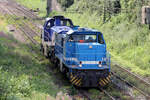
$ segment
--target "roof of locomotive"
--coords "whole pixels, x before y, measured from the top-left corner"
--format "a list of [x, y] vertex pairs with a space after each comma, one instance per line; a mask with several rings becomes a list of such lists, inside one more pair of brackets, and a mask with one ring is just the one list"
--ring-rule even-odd
[[77, 26], [76, 26], [71, 29], [73, 30], [70, 30], [66, 33], [69, 34], [91, 34], [102, 33], [97, 30], [88, 28], [84, 28]]
[[[83, 28], [78, 26], [74, 26], [72, 22], [72, 24], [69, 28], [69, 26], [55, 26], [51, 27], [52, 30], [59, 34], [87, 34], [87, 33], [91, 34], [100, 33], [98, 30], [87, 28]], [[51, 19], [64, 19], [72, 21], [70, 19], [63, 17], [65, 16], [58, 15], [60, 16], [55, 16], [52, 18], [47, 18], [47, 21]]]
[[88, 33], [92, 34], [99, 33], [100, 33], [100, 32], [94, 29], [84, 28], [82, 28], [78, 26], [71, 27], [65, 26], [53, 26], [51, 29], [57, 33], [60, 34], [73, 34], [74, 33], [78, 34], [82, 34], [86, 33], [84, 34]]
[[73, 29], [67, 26], [53, 26], [51, 29], [57, 33], [60, 34], [65, 33]]
[[[73, 32], [71, 33], [82, 33], [80, 34], [86, 33], [84, 34], [88, 33], [92, 33], [90, 34], [95, 33], [93, 34], [100, 32], [97, 30], [88, 28], [84, 28], [77, 26], [73, 28]], [[69, 32], [68, 31], [68, 33], [69, 33]]]

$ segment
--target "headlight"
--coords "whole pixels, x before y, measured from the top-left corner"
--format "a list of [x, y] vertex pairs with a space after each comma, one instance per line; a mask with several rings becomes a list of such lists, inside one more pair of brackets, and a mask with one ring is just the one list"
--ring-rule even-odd
[[100, 64], [97, 66], [102, 67], [102, 65]]
[[103, 62], [99, 61], [99, 65], [97, 66], [102, 67], [102, 63]]
[[79, 67], [82, 67], [82, 61], [79, 62]]

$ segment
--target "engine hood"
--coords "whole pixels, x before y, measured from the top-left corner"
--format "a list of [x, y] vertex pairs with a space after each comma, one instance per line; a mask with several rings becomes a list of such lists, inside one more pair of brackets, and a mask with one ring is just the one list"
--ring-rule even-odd
[[77, 43], [75, 47], [76, 54], [76, 58], [80, 61], [101, 61], [105, 56], [106, 58], [106, 45], [105, 44], [93, 43]]

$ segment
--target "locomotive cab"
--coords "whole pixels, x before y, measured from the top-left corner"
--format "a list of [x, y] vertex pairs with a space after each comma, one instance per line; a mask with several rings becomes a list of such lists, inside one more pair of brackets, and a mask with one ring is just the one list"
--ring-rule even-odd
[[[83, 87], [87, 87], [89, 86], [93, 87], [97, 87], [98, 85], [103, 86], [107, 84], [108, 84], [110, 79], [107, 77], [110, 77], [110, 57], [108, 53], [107, 53], [105, 41], [103, 37], [102, 33], [99, 32], [94, 30], [88, 30], [84, 29], [81, 31], [77, 31], [71, 32], [73, 33], [68, 32], [67, 37], [64, 48], [65, 48], [65, 51], [63, 52], [64, 56], [64, 60], [65, 64], [71, 68], [72, 76], [80, 76], [79, 80], [81, 78], [83, 83], [82, 84]], [[74, 81], [70, 81], [72, 82], [76, 85], [81, 85]], [[101, 79], [103, 82], [100, 82]], [[103, 78], [105, 81], [102, 80]]]
[[[74, 62], [74, 68], [81, 69], [101, 69], [105, 68], [106, 69], [110, 67], [109, 64], [110, 63], [106, 60], [110, 60], [109, 59], [107, 56], [106, 45], [103, 36], [100, 32], [94, 32], [90, 31], [92, 32], [75, 32], [71, 34], [69, 34], [67, 38], [65, 47], [66, 51], [65, 55], [67, 56], [64, 58], [70, 58], [70, 65], [72, 66]], [[74, 60], [71, 60], [72, 59]]]

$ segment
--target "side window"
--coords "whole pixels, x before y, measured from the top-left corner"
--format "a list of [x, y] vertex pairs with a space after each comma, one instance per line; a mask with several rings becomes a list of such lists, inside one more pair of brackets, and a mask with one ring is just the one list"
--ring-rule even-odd
[[51, 23], [49, 21], [46, 26], [47, 29], [50, 29], [51, 25]]
[[88, 42], [96, 42], [96, 35], [85, 35], [85, 41]]
[[61, 26], [66, 26], [70, 27], [71, 26], [69, 21], [67, 20], [61, 20]]
[[100, 44], [104, 44], [104, 42], [103, 38], [101, 34], [99, 34], [98, 37], [98, 41]]
[[64, 19], [62, 22], [62, 26], [66, 26], [67, 24], [67, 23]]
[[70, 23], [69, 22], [68, 20], [67, 22], [67, 26], [71, 27]]

